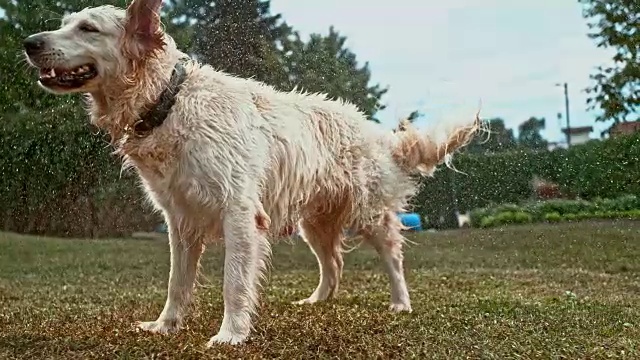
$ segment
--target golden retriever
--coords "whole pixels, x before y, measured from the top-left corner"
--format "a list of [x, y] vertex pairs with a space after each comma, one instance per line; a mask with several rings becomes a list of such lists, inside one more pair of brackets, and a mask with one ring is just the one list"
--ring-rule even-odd
[[39, 69], [39, 86], [56, 94], [85, 93], [92, 123], [110, 134], [116, 153], [137, 171], [148, 197], [167, 220], [171, 253], [168, 293], [164, 309], [155, 321], [137, 323], [138, 328], [157, 333], [178, 331], [193, 294], [198, 265], [206, 242], [223, 241], [225, 248], [223, 292], [224, 312], [220, 329], [207, 344], [245, 342], [252, 329], [252, 319], [259, 297], [259, 285], [270, 259], [270, 241], [288, 226], [296, 225], [316, 257], [320, 268], [320, 281], [313, 294], [298, 303], [314, 303], [336, 295], [343, 267], [342, 248], [345, 230], [358, 235], [378, 251], [390, 279], [391, 311], [412, 311], [404, 275], [402, 248], [404, 240], [396, 213], [403, 210], [419, 185], [412, 174], [432, 175], [437, 165], [447, 162], [456, 150], [466, 145], [483, 126], [478, 117], [452, 127], [437, 142], [433, 133], [420, 133], [408, 124], [395, 133], [369, 120], [352, 104], [316, 94], [282, 92], [257, 81], [235, 77], [188, 58], [162, 29], [159, 14], [162, 0], [136, 0], [125, 9], [109, 6], [91, 7], [64, 17], [59, 29], [30, 35], [23, 43], [29, 63]]

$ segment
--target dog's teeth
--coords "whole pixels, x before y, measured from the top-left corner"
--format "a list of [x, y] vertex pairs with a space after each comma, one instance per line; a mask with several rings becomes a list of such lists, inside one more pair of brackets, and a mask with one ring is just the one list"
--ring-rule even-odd
[[55, 77], [56, 75], [55, 70], [52, 68], [49, 73], [49, 77]]

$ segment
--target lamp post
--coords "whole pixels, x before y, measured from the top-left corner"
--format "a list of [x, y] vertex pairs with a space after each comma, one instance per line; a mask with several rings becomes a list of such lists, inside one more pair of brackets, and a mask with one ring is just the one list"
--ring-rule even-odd
[[567, 147], [571, 147], [570, 132], [570, 123], [569, 106], [568, 85], [566, 82], [562, 84], [557, 83], [556, 86], [562, 86], [564, 87], [565, 107], [566, 129], [566, 135]]

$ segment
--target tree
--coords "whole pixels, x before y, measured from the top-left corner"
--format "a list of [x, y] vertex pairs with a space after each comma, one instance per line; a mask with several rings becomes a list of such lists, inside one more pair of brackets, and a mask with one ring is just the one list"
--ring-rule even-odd
[[177, 40], [188, 51], [192, 53], [203, 62], [210, 64], [215, 68], [241, 77], [252, 78], [280, 88], [286, 82], [286, 75], [278, 54], [278, 44], [291, 33], [291, 29], [282, 19], [280, 14], [272, 15], [270, 11], [270, 2], [262, 0], [220, 0], [213, 2], [206, 0], [172, 0], [166, 14], [171, 20], [171, 29], [177, 31], [180, 36]]
[[[165, 30], [175, 41], [179, 49], [192, 55], [194, 47], [194, 42], [197, 34], [195, 25], [197, 22], [195, 15], [200, 8], [205, 5], [197, 6], [197, 0], [165, 0], [165, 4], [161, 11]], [[210, 3], [207, 1], [202, 1], [202, 3]]]
[[518, 142], [520, 146], [531, 149], [538, 150], [542, 150], [547, 148], [548, 143], [539, 132], [545, 128], [545, 119], [543, 118], [530, 117], [530, 118], [521, 124], [519, 126]]
[[312, 34], [308, 41], [303, 41], [298, 33], [294, 33], [293, 37], [284, 42], [282, 51], [283, 61], [287, 73], [290, 88], [296, 87], [311, 92], [326, 93], [332, 98], [340, 98], [352, 102], [372, 120], [377, 121], [374, 116], [377, 111], [386, 108], [381, 102], [381, 98], [389, 89], [383, 88], [378, 84], [370, 85], [371, 73], [368, 62], [361, 66], [357, 63], [356, 55], [349, 49], [345, 47], [346, 37], [342, 36], [331, 26], [327, 35], [317, 34]]
[[488, 137], [480, 136], [474, 137], [471, 143], [467, 146], [465, 151], [469, 153], [481, 154], [492, 153], [497, 153], [512, 150], [516, 147], [516, 140], [512, 129], [506, 128], [504, 120], [501, 118], [494, 118], [487, 121], [489, 133]]
[[606, 67], [598, 67], [596, 73], [591, 76], [595, 84], [586, 91], [591, 95], [586, 102], [590, 109], [599, 108], [602, 112], [596, 119], [600, 121], [612, 120], [616, 123], [627, 121], [631, 115], [636, 119], [640, 118], [637, 111], [640, 106], [640, 2], [636, 0], [577, 0], [584, 5], [583, 15], [589, 21], [588, 26], [592, 31], [588, 36], [595, 40], [598, 47], [615, 49], [612, 66]]

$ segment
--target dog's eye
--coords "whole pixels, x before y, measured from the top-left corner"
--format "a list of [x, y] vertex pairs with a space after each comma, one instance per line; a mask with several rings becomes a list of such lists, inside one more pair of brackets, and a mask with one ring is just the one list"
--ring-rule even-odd
[[96, 33], [100, 31], [95, 27], [89, 24], [85, 23], [81, 24], [80, 24], [78, 28], [80, 31], [87, 32]]

